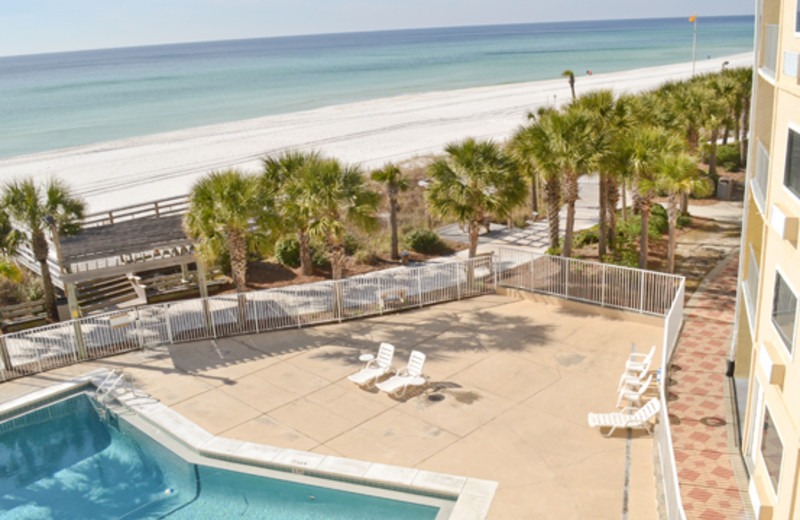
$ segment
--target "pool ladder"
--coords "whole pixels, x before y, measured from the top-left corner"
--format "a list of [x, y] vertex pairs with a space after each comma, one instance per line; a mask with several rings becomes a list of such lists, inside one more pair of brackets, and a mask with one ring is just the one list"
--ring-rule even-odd
[[109, 400], [113, 397], [112, 393], [119, 389], [127, 390], [136, 396], [136, 390], [133, 384], [132, 377], [123, 371], [118, 372], [111, 370], [96, 389], [95, 397], [97, 411], [101, 418], [105, 420], [109, 418]]

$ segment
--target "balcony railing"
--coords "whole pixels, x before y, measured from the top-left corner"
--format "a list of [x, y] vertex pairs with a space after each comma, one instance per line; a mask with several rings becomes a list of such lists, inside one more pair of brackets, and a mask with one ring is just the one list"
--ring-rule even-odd
[[774, 79], [776, 75], [778, 56], [779, 25], [767, 25], [764, 34], [762, 61], [761, 70], [769, 76]]
[[759, 139], [756, 148], [756, 154], [755, 171], [751, 183], [751, 187], [755, 200], [760, 212], [764, 215], [766, 208], [766, 198], [768, 187], [768, 181], [770, 157], [766, 148]]
[[746, 281], [744, 281], [744, 290], [745, 302], [751, 333], [754, 331], [755, 323], [756, 309], [758, 298], [758, 290], [760, 271], [754, 251], [751, 245], [750, 249]]

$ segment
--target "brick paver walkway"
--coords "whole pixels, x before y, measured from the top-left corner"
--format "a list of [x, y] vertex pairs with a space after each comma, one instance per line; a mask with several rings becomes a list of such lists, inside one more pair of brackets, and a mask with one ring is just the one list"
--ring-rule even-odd
[[738, 256], [730, 261], [712, 280], [700, 287], [687, 311], [683, 329], [672, 364], [669, 407], [673, 439], [683, 505], [688, 519], [721, 520], [747, 518], [739, 488], [736, 481], [731, 458], [737, 448], [728, 444], [724, 392], [727, 352], [731, 339], [735, 311], [738, 264]]

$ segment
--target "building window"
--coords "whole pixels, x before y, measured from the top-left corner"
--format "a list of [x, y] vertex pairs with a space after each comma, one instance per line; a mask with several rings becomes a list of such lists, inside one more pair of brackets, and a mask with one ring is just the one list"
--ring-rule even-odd
[[785, 345], [790, 354], [792, 354], [793, 348], [794, 333], [797, 310], [797, 298], [779, 272], [776, 272], [776, 277], [772, 310], [772, 321]]
[[761, 452], [764, 462], [775, 492], [777, 494], [779, 485], [782, 462], [783, 450], [783, 444], [775, 428], [769, 409], [765, 408], [761, 445]]
[[784, 181], [784, 185], [796, 196], [800, 198], [800, 135], [790, 128], [787, 147], [786, 166]]

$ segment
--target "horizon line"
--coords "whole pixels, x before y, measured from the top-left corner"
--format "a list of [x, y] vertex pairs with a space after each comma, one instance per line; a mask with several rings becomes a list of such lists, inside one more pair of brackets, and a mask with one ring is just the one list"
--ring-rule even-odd
[[[316, 33], [303, 33], [267, 36], [257, 36], [238, 38], [225, 38], [213, 40], [200, 40], [176, 42], [149, 43], [145, 44], [63, 50], [62, 51], [36, 52], [7, 55], [0, 55], [0, 59], [53, 55], [60, 54], [105, 51], [140, 48], [191, 45], [205, 43], [231, 42], [266, 39], [283, 39], [316, 36], [327, 36], [400, 32], [420, 30], [420, 31], [443, 29], [476, 28], [481, 27], [500, 27], [530, 25], [548, 25], [553, 24], [603, 22], [651, 20], [667, 20], [688, 19], [690, 15], [683, 17], [672, 16], [668, 17], [657, 17], [643, 18], [639, 17], [623, 18], [602, 18], [586, 20], [560, 20], [544, 22], [528, 22], [466, 25], [436, 26], [415, 27], [375, 30], [339, 31]], [[755, 14], [729, 14], [725, 15], [697, 15], [699, 20], [706, 18], [727, 18], [748, 17], [755, 18]]]

